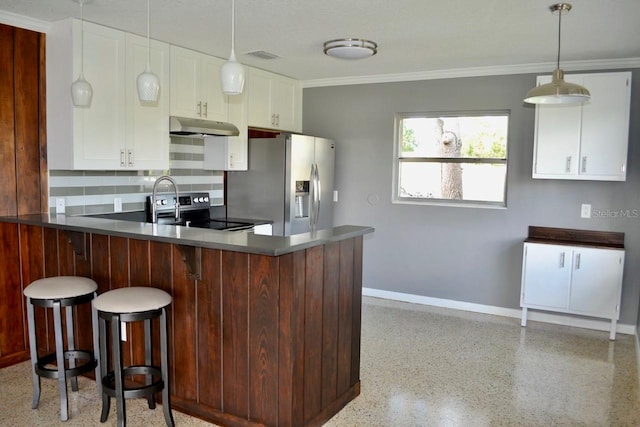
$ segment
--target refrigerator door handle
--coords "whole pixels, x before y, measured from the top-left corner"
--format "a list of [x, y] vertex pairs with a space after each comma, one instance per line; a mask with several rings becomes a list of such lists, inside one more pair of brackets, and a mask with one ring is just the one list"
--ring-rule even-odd
[[315, 190], [315, 165], [313, 162], [311, 165], [311, 170], [309, 180], [310, 185], [309, 194], [309, 226], [310, 230], [313, 230], [315, 226], [315, 222], [314, 218], [315, 212], [315, 197], [316, 199]]
[[315, 168], [316, 174], [315, 178], [316, 180], [316, 207], [315, 222], [315, 226], [317, 226], [319, 219], [320, 212], [321, 198], [322, 189], [321, 188], [321, 181], [319, 173], [319, 168], [317, 164], [315, 164]]

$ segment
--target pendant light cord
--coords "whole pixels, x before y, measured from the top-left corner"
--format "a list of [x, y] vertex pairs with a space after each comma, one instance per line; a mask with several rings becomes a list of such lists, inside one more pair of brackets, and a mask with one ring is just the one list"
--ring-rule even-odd
[[80, 76], [84, 79], [83, 73], [84, 53], [84, 25], [83, 12], [84, 2], [80, 0], [81, 12], [81, 63]]
[[147, 35], [148, 59], [147, 68], [148, 70], [150, 67], [151, 54], [150, 47], [150, 0], [147, 0], [147, 30], [148, 28]]
[[561, 68], [560, 67], [560, 61], [561, 41], [561, 22], [563, 9], [562, 7], [558, 10], [559, 16], [558, 39], [558, 48], [557, 65], [557, 69]]
[[235, 41], [234, 43], [235, 37], [235, 0], [232, 0], [232, 26], [231, 43], [231, 47], [233, 53], [235, 50]]

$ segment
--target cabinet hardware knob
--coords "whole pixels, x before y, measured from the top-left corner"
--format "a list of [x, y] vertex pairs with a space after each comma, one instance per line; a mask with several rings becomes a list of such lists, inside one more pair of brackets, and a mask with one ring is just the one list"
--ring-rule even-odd
[[577, 255], [576, 253], [576, 268], [575, 268], [576, 270], [580, 269], [580, 265], [581, 255], [579, 252]]
[[201, 101], [197, 103], [197, 114], [198, 116], [202, 116], [202, 103]]
[[203, 104], [204, 110], [203, 115], [204, 117], [208, 117], [208, 103], [206, 102], [204, 102], [204, 106]]
[[121, 167], [125, 167], [125, 151], [126, 150], [122, 149], [120, 151], [120, 165]]
[[571, 172], [571, 162], [572, 156], [567, 156], [566, 161], [566, 172], [569, 173]]
[[565, 264], [565, 252], [562, 252], [560, 255], [560, 268], [564, 268]]
[[129, 150], [128, 153], [128, 165], [129, 167], [133, 167], [133, 161], [134, 163], [133, 154], [133, 150]]
[[586, 173], [587, 169], [587, 156], [583, 156], [582, 159], [582, 164], [581, 171], [582, 173]]

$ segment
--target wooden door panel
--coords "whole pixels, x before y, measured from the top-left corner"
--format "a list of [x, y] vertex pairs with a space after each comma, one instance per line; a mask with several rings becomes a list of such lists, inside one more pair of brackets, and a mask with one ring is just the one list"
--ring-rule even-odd
[[340, 250], [339, 263], [340, 273], [339, 277], [338, 316], [338, 329], [339, 333], [338, 340], [337, 396], [339, 396], [346, 392], [351, 386], [351, 372], [352, 338], [353, 310], [352, 302], [354, 297], [353, 293], [354, 279], [354, 239], [340, 241]]
[[[149, 255], [151, 264], [150, 275], [150, 281], [154, 287], [161, 289], [173, 296], [172, 283], [172, 245], [167, 243], [153, 242], [149, 242]], [[175, 378], [176, 374], [176, 365], [174, 355], [176, 351], [174, 337], [174, 304], [172, 303], [167, 309], [167, 325], [168, 331], [170, 386], [171, 392], [174, 396], [176, 392]], [[153, 349], [153, 357], [154, 363], [160, 364], [160, 345], [155, 345]], [[154, 328], [153, 337], [155, 343], [159, 343], [159, 328]]]
[[249, 258], [248, 254], [224, 251], [222, 255], [222, 297], [223, 317], [225, 321], [223, 325], [223, 405], [225, 412], [242, 417], [248, 417], [248, 393], [249, 387], [248, 368], [248, 284]]
[[[129, 249], [130, 255], [129, 259], [130, 275], [130, 286], [150, 286], [150, 277], [149, 242], [141, 240], [129, 239]], [[128, 331], [132, 345], [132, 358], [133, 364], [145, 364], [144, 335], [144, 322], [134, 322], [129, 324]], [[154, 321], [152, 324], [152, 329], [158, 328], [159, 322]], [[143, 378], [140, 376], [136, 378], [140, 382]], [[159, 341], [153, 341], [155, 345], [159, 345]]]
[[190, 401], [197, 401], [197, 380], [196, 376], [197, 368], [196, 336], [195, 291], [195, 281], [189, 278], [189, 269], [182, 257], [177, 245], [173, 245], [173, 276], [173, 302], [174, 326], [175, 332], [174, 336], [175, 380], [175, 396]]
[[202, 277], [197, 284], [197, 302], [198, 376], [199, 391], [198, 400], [201, 403], [217, 410], [222, 410], [222, 319], [221, 282], [220, 278], [221, 270], [221, 250], [203, 249], [202, 254]]
[[17, 211], [16, 182], [17, 182], [16, 165], [14, 92], [14, 34], [15, 28], [0, 24], [0, 167], [0, 178], [3, 184], [0, 188], [0, 215], [15, 215]]
[[40, 201], [41, 184], [39, 130], [38, 124], [40, 111], [39, 92], [40, 66], [39, 33], [27, 30], [15, 30], [14, 70], [18, 70], [15, 74], [15, 132], [16, 154], [16, 168], [19, 173], [16, 174], [18, 214], [29, 214], [42, 212]]
[[306, 250], [305, 309], [304, 370], [304, 422], [308, 421], [320, 412], [322, 403], [322, 330], [323, 326], [322, 321], [323, 308], [322, 304], [323, 294], [323, 246], [318, 246]]
[[322, 360], [322, 406], [324, 407], [337, 398], [338, 343], [339, 333], [338, 335], [339, 308], [340, 246], [339, 242], [328, 244], [324, 247], [323, 279], [324, 283], [323, 292], [323, 303]]
[[267, 425], [278, 425], [277, 413], [278, 369], [278, 300], [279, 296], [278, 269], [278, 258], [251, 254], [250, 259], [249, 288], [249, 400], [250, 404], [249, 413], [251, 421], [261, 422]]
[[0, 223], [0, 257], [4, 262], [4, 267], [0, 269], [0, 310], [0, 353], [0, 357], [25, 350], [25, 334], [22, 314], [24, 310], [23, 298], [20, 280], [20, 269], [19, 246], [18, 225], [10, 223]]
[[286, 426], [297, 426], [303, 424], [304, 408], [304, 378], [305, 298], [305, 273], [306, 261], [305, 252], [298, 252], [279, 257], [280, 277], [280, 299], [279, 303], [280, 315], [279, 362], [279, 425]]

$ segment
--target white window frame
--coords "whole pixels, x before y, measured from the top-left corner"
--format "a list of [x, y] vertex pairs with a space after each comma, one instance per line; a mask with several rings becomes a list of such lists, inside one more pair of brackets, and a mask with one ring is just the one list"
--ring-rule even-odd
[[[476, 111], [429, 112], [396, 113], [394, 121], [393, 162], [392, 203], [397, 204], [429, 205], [480, 208], [507, 209], [508, 165], [510, 138], [510, 127], [511, 117], [510, 110], [480, 110]], [[403, 135], [402, 128], [402, 119], [417, 118], [462, 117], [470, 117], [473, 116], [507, 116], [508, 123], [507, 128], [506, 159], [490, 158], [456, 158], [422, 157], [401, 157], [400, 153]], [[415, 162], [442, 163], [443, 161], [456, 163], [497, 164], [505, 164], [505, 179], [503, 202], [472, 200], [458, 200], [434, 198], [400, 197], [400, 163], [405, 162]]]

